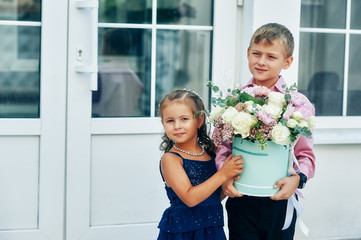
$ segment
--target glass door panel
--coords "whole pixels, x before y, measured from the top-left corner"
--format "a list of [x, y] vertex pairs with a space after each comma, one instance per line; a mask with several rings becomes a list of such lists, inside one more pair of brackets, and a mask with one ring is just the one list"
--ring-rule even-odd
[[325, 0], [321, 1], [302, 1], [301, 10], [302, 14], [301, 15], [301, 27], [322, 28], [336, 28], [341, 29], [345, 28], [346, 24], [346, 15], [347, 1], [333, 0]]
[[213, 1], [205, 0], [193, 0], [185, 1], [175, 0], [171, 1], [167, 0], [157, 0], [157, 24], [186, 25], [194, 25], [211, 26], [213, 21], [212, 22], [213, 14]]
[[23, 1], [15, 1], [3, 0], [1, 1], [0, 2], [0, 20], [11, 20], [32, 21], [41, 21], [41, 0]]
[[98, 90], [93, 92], [92, 101], [93, 105], [92, 110], [92, 117], [150, 117], [150, 104], [151, 78], [150, 74], [151, 44], [151, 31], [146, 29], [112, 28], [99, 28], [99, 31]]
[[9, 1], [1, 1], [0, 4], [0, 94], [0, 118], [38, 118], [40, 115], [40, 57], [41, 21], [40, 1], [34, 1], [28, 4]]
[[360, 71], [361, 53], [361, 34], [352, 34], [350, 37], [350, 44], [349, 67], [349, 75], [348, 88], [347, 99], [348, 97], [347, 106], [347, 116], [361, 116], [361, 102], [359, 99], [361, 95], [361, 81], [360, 83], [361, 75]]
[[361, 17], [360, 13], [361, 5], [361, 1], [353, 0], [351, 3], [351, 17], [350, 28], [352, 29], [356, 29], [360, 30], [361, 28]]
[[157, 63], [156, 80], [156, 99], [155, 103], [156, 113], [158, 112], [158, 108], [159, 102], [162, 97], [176, 88], [185, 88], [193, 90], [203, 97], [205, 104], [207, 104], [208, 100], [209, 89], [206, 87], [206, 83], [210, 76], [211, 42], [211, 32], [198, 30], [193, 31], [189, 30], [165, 30], [161, 29], [157, 31], [157, 55], [156, 59]]
[[159, 100], [166, 94], [177, 88], [187, 88], [198, 92], [207, 103], [209, 93], [206, 82], [210, 79], [211, 59], [211, 50], [213, 7], [213, 2], [207, 0], [182, 2], [178, 1], [119, 1], [100, 1], [99, 9], [98, 40], [99, 45], [98, 54], [98, 90], [92, 93], [92, 114], [93, 118], [106, 117], [157, 117]]
[[111, 1], [107, 0], [99, 0], [99, 22], [102, 23], [152, 23], [152, 0], [115, 0]]
[[[341, 34], [323, 33], [302, 33], [300, 35], [300, 55], [299, 59], [300, 63], [299, 72], [299, 91], [305, 94], [315, 106], [317, 116], [341, 116], [342, 114], [343, 85], [344, 63], [344, 49], [339, 47], [345, 44], [345, 36]], [[324, 40], [328, 38], [328, 42]]]

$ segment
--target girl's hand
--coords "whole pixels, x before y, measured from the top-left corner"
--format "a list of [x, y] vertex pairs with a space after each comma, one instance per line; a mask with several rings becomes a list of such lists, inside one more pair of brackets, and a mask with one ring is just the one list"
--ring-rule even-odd
[[178, 156], [171, 153], [165, 153], [161, 160], [161, 170], [164, 178], [168, 187], [171, 187], [177, 195], [187, 206], [191, 207], [195, 206], [206, 199], [223, 184], [226, 180], [231, 179], [232, 181], [238, 177], [237, 174], [243, 172], [243, 160], [239, 157], [232, 159], [232, 157], [228, 157], [222, 168], [211, 177], [202, 183], [195, 186], [192, 185], [183, 167], [183, 163], [182, 158]]
[[282, 189], [270, 198], [273, 200], [279, 200], [288, 199], [293, 195], [299, 184], [300, 178], [300, 176], [296, 174], [297, 175], [291, 175], [293, 176], [283, 178], [276, 182], [276, 183], [274, 186], [274, 188], [278, 188], [279, 187]]
[[219, 170], [227, 179], [236, 177], [239, 174], [243, 172], [243, 164], [244, 160], [243, 160], [241, 155], [234, 157], [232, 156], [234, 155], [230, 154], [225, 161], [221, 169]]

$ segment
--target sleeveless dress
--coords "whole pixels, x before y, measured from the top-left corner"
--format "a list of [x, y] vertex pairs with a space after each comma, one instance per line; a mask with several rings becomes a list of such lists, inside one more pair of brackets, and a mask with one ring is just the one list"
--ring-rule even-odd
[[[160, 230], [158, 240], [226, 240], [225, 234], [223, 228], [224, 224], [223, 217], [223, 208], [220, 199], [220, 188], [202, 202], [193, 207], [189, 207], [181, 201], [179, 197], [175, 193], [172, 188], [165, 186], [165, 187], [171, 206], [165, 210], [158, 226]], [[217, 171], [214, 158], [208, 161], [200, 161], [183, 158], [180, 154], [174, 152], [170, 152], [182, 158], [183, 162], [183, 167], [192, 185], [195, 186], [200, 184], [208, 179]]]

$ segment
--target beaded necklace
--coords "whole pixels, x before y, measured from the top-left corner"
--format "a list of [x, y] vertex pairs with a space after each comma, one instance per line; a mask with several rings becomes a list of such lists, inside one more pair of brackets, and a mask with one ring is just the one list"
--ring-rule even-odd
[[177, 150], [186, 154], [193, 156], [199, 156], [203, 155], [205, 151], [204, 147], [201, 147], [202, 149], [201, 153], [192, 153], [179, 148], [174, 145], [173, 147]]

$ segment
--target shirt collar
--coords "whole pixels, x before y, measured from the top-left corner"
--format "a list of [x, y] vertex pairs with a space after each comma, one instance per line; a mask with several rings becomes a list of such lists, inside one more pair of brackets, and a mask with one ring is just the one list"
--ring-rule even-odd
[[[287, 85], [282, 75], [280, 75], [278, 81], [269, 89], [276, 92], [280, 92], [284, 94], [286, 94], [285, 93], [287, 86]], [[252, 77], [247, 84], [242, 87], [242, 89], [249, 87], [252, 87], [257, 86], [255, 82], [255, 81], [254, 77]]]

